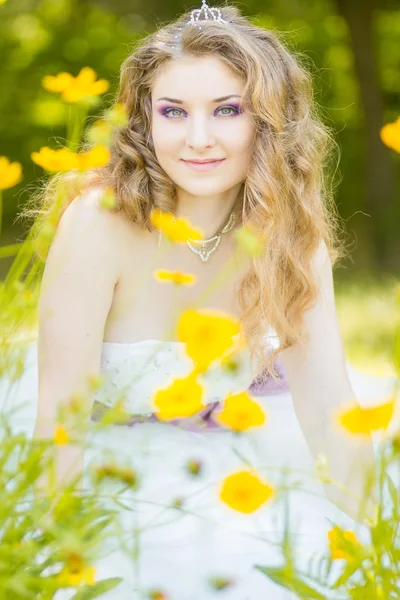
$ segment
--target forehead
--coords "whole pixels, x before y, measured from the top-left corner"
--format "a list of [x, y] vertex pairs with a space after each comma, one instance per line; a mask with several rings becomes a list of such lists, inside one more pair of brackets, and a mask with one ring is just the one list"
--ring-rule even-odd
[[185, 100], [192, 98], [202, 98], [206, 99], [232, 94], [240, 94], [244, 87], [244, 82], [235, 74], [229, 68], [222, 60], [215, 57], [184, 57], [169, 62], [161, 68], [152, 87], [152, 95], [155, 100], [160, 96], [173, 96]]

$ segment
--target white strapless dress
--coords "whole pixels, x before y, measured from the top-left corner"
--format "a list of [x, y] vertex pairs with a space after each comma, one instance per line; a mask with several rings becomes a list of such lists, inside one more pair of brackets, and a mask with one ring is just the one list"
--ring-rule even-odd
[[[101, 596], [105, 600], [145, 600], [155, 590], [164, 593], [167, 600], [214, 600], [220, 597], [226, 600], [293, 600], [297, 597], [269, 580], [254, 565], [279, 566], [282, 553], [277, 545], [283, 537], [285, 498], [288, 504], [290, 527], [295, 544], [298, 564], [304, 567], [313, 553], [327, 550], [327, 532], [335, 522], [345, 527], [353, 527], [361, 540], [366, 533], [325, 498], [323, 486], [313, 477], [314, 461], [296, 418], [290, 393], [287, 388], [257, 390], [252, 383], [255, 377], [246, 350], [240, 368], [234, 373], [229, 373], [217, 365], [204, 376], [207, 404], [223, 399], [227, 393], [251, 389], [269, 416], [264, 426], [238, 436], [224, 428], [192, 429], [161, 422], [136, 423], [132, 426], [112, 425], [99, 432], [92, 421], [85, 457], [85, 486], [91, 485], [87, 467], [111, 459], [136, 471], [140, 484], [136, 491], [125, 491], [120, 494], [120, 521], [127, 552], [115, 549], [112, 540], [97, 564], [97, 579], [118, 576], [124, 578], [117, 588]], [[101, 365], [104, 385], [95, 400], [109, 406], [124, 392], [126, 410], [137, 415], [152, 412], [151, 396], [156, 388], [165, 386], [171, 378], [188, 374], [192, 364], [184, 353], [182, 343], [145, 340], [132, 343], [103, 343]], [[243, 514], [235, 511], [219, 500], [219, 487], [225, 476], [253, 466], [270, 485], [282, 484], [282, 468], [287, 467], [286, 484], [303, 481], [301, 488], [268, 502], [252, 514]], [[13, 418], [13, 429], [32, 434], [37, 411], [37, 347], [34, 342], [28, 352], [25, 372], [19, 383], [8, 386], [5, 380], [0, 381], [0, 397], [3, 410], [24, 403], [24, 409]], [[362, 406], [378, 401], [392, 392], [395, 378], [381, 378], [365, 375], [346, 362], [353, 390]], [[201, 466], [200, 475], [194, 476], [187, 471], [188, 460], [196, 460]], [[214, 577], [228, 580], [232, 583], [219, 593], [213, 586]], [[64, 590], [56, 594], [56, 600], [72, 597]], [[177, 499], [182, 507], [176, 509]]]

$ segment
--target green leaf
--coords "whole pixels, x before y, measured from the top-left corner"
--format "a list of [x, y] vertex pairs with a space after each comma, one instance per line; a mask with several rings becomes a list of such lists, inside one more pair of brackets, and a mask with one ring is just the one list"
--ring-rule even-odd
[[395, 330], [394, 340], [393, 345], [393, 359], [394, 365], [396, 372], [397, 377], [400, 377], [400, 325], [398, 325]]
[[389, 494], [393, 504], [392, 511], [392, 518], [395, 518], [397, 521], [399, 509], [399, 491], [397, 487], [394, 483], [389, 474], [387, 474], [386, 481], [388, 488]]
[[273, 581], [279, 585], [298, 594], [303, 600], [327, 600], [326, 595], [323, 595], [295, 575], [295, 571], [289, 570], [286, 566], [280, 567], [268, 567], [257, 565], [254, 567], [262, 572]]
[[92, 600], [98, 597], [103, 593], [115, 588], [123, 579], [119, 577], [115, 577], [98, 582], [94, 586], [90, 585], [86, 585], [79, 590], [70, 600]]
[[[337, 579], [332, 585], [332, 589], [336, 589], [344, 585], [354, 574], [360, 567], [359, 561], [354, 561], [346, 564], [342, 572]], [[361, 573], [363, 576], [364, 574], [362, 570]], [[364, 581], [364, 575], [363, 579]]]
[[113, 515], [105, 515], [107, 516], [102, 516], [99, 520], [93, 523], [88, 524], [88, 526], [82, 537], [84, 542], [88, 542], [94, 539], [96, 539], [99, 534], [104, 531], [107, 527], [113, 520]]

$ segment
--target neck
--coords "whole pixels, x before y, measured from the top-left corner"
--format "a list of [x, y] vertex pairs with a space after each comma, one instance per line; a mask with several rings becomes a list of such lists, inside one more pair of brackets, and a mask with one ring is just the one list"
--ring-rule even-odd
[[184, 190], [177, 190], [177, 207], [174, 215], [179, 218], [184, 218], [190, 221], [193, 226], [202, 229], [205, 239], [212, 237], [221, 231], [227, 222], [232, 211], [237, 203], [242, 184], [239, 184], [223, 194], [203, 197], [193, 196]]

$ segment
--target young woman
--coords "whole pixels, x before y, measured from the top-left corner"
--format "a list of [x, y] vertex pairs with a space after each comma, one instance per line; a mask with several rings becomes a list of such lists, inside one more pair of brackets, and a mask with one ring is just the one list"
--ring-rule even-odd
[[[343, 523], [348, 516], [357, 518], [356, 505], [330, 487], [309, 480], [305, 488], [278, 495], [252, 512], [237, 511], [220, 497], [220, 483], [231, 474], [252, 468], [273, 488], [282, 482], [278, 467], [287, 466], [292, 473], [291, 483], [300, 477], [299, 470], [312, 475], [315, 460], [325, 454], [334, 478], [346, 484], [353, 493], [362, 495], [365, 472], [373, 463], [372, 443], [349, 439], [332, 425], [333, 411], [365, 397], [369, 377], [359, 378], [346, 362], [335, 309], [332, 267], [341, 254], [337, 220], [324, 170], [334, 145], [314, 106], [311, 76], [274, 34], [252, 24], [233, 7], [209, 9], [203, 0], [202, 9], [186, 14], [143, 40], [123, 64], [117, 101], [128, 111], [128, 125], [114, 132], [111, 163], [91, 173], [82, 192], [71, 199], [62, 216], [46, 264], [41, 290], [39, 340], [39, 401], [35, 436], [49, 435], [53, 431], [57, 405], [86, 387], [88, 374], [101, 373], [105, 385], [92, 398], [95, 408], [105, 410], [123, 393], [131, 424], [113, 425], [100, 433], [89, 432], [87, 452], [60, 446], [59, 477], [111, 458], [138, 474], [138, 490], [123, 492], [121, 516], [127, 546], [136, 549], [135, 560], [116, 550], [98, 564], [98, 577], [121, 576], [124, 581], [109, 594], [112, 599], [163, 597], [173, 600], [204, 600], [216, 598], [218, 577], [226, 600], [288, 599], [296, 597], [266, 578], [254, 565], [280, 564], [280, 553], [274, 544], [283, 537], [285, 498], [289, 500], [290, 526], [300, 564], [314, 551], [326, 549], [330, 518]], [[217, 364], [204, 377], [206, 409], [171, 423], [156, 418], [151, 392], [190, 372], [191, 366], [175, 326], [177, 316], [190, 307], [216, 309], [239, 319], [246, 343], [238, 369], [228, 370]], [[238, 436], [217, 420], [225, 396], [251, 389], [266, 413], [265, 423]], [[201, 228], [207, 241], [168, 245], [151, 218], [154, 208], [184, 219]], [[261, 254], [231, 263], [239, 242], [234, 232], [242, 225], [250, 226], [264, 241]], [[155, 268], [192, 274], [197, 279], [192, 286], [165, 285], [154, 277]], [[100, 199], [107, 188], [115, 193], [116, 207], [105, 209]], [[273, 380], [269, 367], [283, 365], [286, 379]], [[44, 207], [51, 212], [53, 199], [49, 190]], [[226, 271], [222, 285], [212, 287], [213, 280]]]

